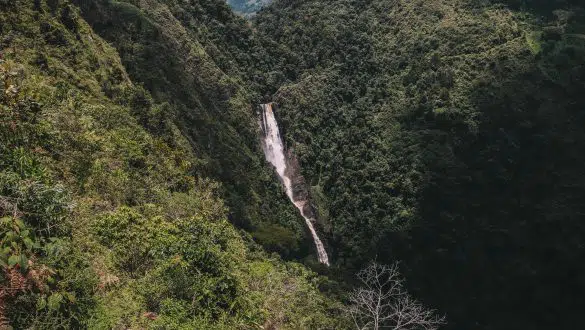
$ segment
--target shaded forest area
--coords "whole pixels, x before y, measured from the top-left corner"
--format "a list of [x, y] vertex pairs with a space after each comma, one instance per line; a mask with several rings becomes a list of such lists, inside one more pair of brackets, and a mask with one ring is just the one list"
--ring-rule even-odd
[[580, 323], [585, 270], [580, 260], [584, 260], [585, 181], [584, 177], [585, 123], [585, 15], [576, 2], [522, 1], [501, 2], [471, 1], [337, 1], [333, 3], [280, 1], [260, 12], [255, 21], [257, 28], [286, 48], [281, 55], [287, 60], [278, 71], [285, 82], [276, 93], [288, 144], [298, 153], [305, 176], [311, 180], [317, 205], [331, 229], [330, 235], [334, 256], [341, 267], [357, 268], [370, 258], [383, 262], [402, 259], [411, 288], [423, 301], [447, 314], [452, 329], [574, 328]]

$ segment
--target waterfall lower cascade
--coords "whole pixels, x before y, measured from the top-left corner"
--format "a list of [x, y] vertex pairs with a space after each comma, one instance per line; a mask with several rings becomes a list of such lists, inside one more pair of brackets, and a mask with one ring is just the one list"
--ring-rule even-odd
[[287, 165], [287, 161], [284, 153], [284, 149], [276, 119], [272, 107], [272, 103], [262, 104], [262, 118], [260, 122], [262, 129], [264, 133], [263, 148], [266, 160], [270, 162], [275, 168], [285, 187], [287, 195], [291, 201], [299, 210], [305, 221], [312, 235], [313, 240], [316, 246], [319, 262], [329, 266], [328, 256], [324, 247], [313, 225], [314, 220], [306, 215], [304, 210], [307, 200], [295, 200], [293, 193], [291, 178], [286, 175]]

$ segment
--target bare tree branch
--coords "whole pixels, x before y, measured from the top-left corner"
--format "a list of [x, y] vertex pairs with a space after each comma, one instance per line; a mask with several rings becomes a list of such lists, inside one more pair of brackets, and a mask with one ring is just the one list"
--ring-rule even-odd
[[434, 310], [427, 309], [420, 303], [411, 297], [404, 288], [404, 280], [398, 271], [398, 262], [389, 266], [372, 263], [367, 267], [360, 271], [357, 276], [364, 286], [356, 289], [350, 293], [349, 298], [351, 305], [346, 309], [356, 328], [361, 330], [370, 329], [416, 330], [422, 329], [427, 330], [434, 330], [445, 323], [445, 317], [437, 316]]

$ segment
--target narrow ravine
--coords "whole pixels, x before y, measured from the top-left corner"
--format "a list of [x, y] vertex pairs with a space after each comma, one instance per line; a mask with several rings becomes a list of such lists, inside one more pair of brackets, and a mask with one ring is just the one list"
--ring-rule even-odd
[[328, 266], [330, 265], [326, 250], [315, 229], [313, 223], [314, 219], [306, 215], [304, 210], [305, 206], [308, 201], [305, 199], [295, 199], [293, 192], [291, 179], [287, 175], [287, 160], [284, 153], [284, 148], [275, 116], [273, 111], [272, 104], [261, 104], [262, 110], [260, 124], [264, 135], [262, 145], [266, 159], [275, 167], [276, 171], [285, 187], [286, 193], [290, 200], [299, 210], [307, 225], [310, 231], [317, 250], [318, 261]]

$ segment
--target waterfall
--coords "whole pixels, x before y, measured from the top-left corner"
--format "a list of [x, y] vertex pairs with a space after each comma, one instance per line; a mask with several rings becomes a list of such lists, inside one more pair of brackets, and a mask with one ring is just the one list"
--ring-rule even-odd
[[266, 160], [270, 162], [275, 167], [276, 171], [285, 187], [286, 193], [290, 200], [299, 210], [307, 225], [312, 235], [313, 240], [316, 246], [318, 258], [319, 262], [329, 266], [328, 256], [324, 247], [313, 225], [313, 219], [306, 215], [304, 210], [307, 200], [295, 200], [293, 193], [291, 178], [286, 175], [287, 165], [287, 161], [284, 153], [284, 149], [277, 122], [272, 107], [272, 103], [261, 104], [262, 110], [260, 125], [264, 133], [263, 148]]

